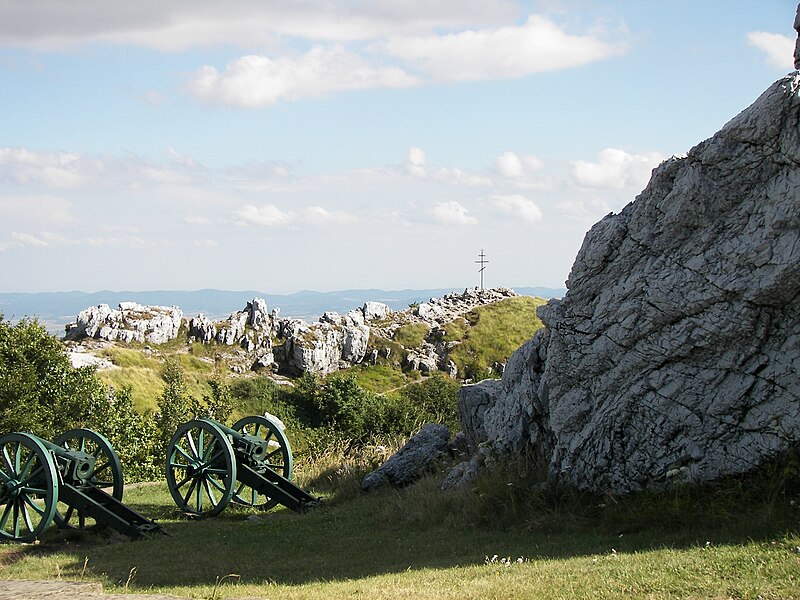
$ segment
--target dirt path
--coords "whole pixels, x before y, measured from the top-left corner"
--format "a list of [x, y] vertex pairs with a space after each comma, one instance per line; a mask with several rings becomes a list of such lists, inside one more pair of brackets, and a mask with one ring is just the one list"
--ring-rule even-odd
[[90, 582], [75, 582], [55, 580], [43, 581], [17, 580], [8, 581], [0, 581], [0, 600], [34, 600], [51, 598], [61, 600], [185, 600], [176, 596], [164, 594], [104, 594], [102, 584]]

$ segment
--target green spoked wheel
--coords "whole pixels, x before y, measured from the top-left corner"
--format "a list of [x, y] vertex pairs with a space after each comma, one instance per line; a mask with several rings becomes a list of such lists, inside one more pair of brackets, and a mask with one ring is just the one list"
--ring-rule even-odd
[[215, 423], [203, 419], [196, 419], [180, 426], [168, 445], [167, 453], [166, 476], [169, 490], [178, 508], [189, 514], [201, 517], [209, 517], [220, 513], [227, 505], [233, 496], [236, 484], [236, 461], [232, 446], [228, 438]]
[[[110, 442], [102, 435], [89, 429], [74, 429], [64, 433], [55, 440], [55, 444], [69, 450], [75, 450], [92, 455], [95, 459], [94, 467], [87, 475], [85, 481], [82, 485], [98, 488], [112, 496], [117, 500], [122, 500], [124, 489], [123, 473], [120, 461]], [[86, 517], [82, 512], [62, 503], [55, 515], [55, 519], [58, 526], [64, 528], [77, 527], [82, 529], [86, 527]]]
[[29, 434], [23, 433], [11, 433], [0, 438], [0, 539], [27, 542], [35, 540], [51, 523], [55, 515], [58, 499], [58, 480], [56, 467], [51, 455], [40, 440]]
[[[265, 458], [253, 467], [257, 468], [268, 468], [277, 473], [286, 479], [291, 481], [293, 474], [293, 462], [290, 444], [282, 429], [271, 420], [262, 416], [246, 416], [233, 424], [232, 429], [242, 433], [258, 437], [267, 442], [268, 450]], [[237, 486], [233, 499], [236, 503], [268, 510], [278, 504], [275, 500], [240, 482]]]

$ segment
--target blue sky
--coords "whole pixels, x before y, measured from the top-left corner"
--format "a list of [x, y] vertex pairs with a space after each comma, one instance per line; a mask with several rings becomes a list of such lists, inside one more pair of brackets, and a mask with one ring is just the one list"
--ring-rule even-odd
[[635, 199], [660, 160], [689, 150], [754, 101], [767, 86], [792, 69], [794, 0], [663, 1], [363, 0], [246, 0], [118, 1], [0, 0], [0, 292], [180, 289], [253, 289], [275, 293], [312, 289], [470, 287], [479, 284], [476, 261], [482, 248], [488, 257], [485, 285], [562, 287], [587, 229], [597, 220]]

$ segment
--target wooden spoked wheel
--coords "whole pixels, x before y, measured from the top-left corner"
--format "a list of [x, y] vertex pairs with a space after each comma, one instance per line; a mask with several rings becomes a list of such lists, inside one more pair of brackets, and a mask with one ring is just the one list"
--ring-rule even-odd
[[[268, 449], [264, 459], [253, 466], [257, 469], [268, 468], [290, 481], [293, 475], [293, 462], [290, 444], [282, 429], [270, 419], [258, 415], [243, 417], [231, 427], [238, 432], [258, 437], [267, 442]], [[233, 497], [235, 503], [267, 510], [275, 506], [278, 502], [244, 484], [239, 481]]]
[[58, 502], [58, 480], [56, 466], [50, 453], [40, 441], [32, 435], [24, 433], [11, 433], [0, 438], [0, 539], [27, 542], [37, 539], [53, 520]]
[[181, 425], [169, 443], [167, 451], [166, 476], [169, 490], [179, 509], [188, 514], [203, 518], [213, 516], [221, 512], [231, 500], [236, 486], [236, 461], [232, 446], [228, 438], [220, 428], [212, 422], [202, 419], [197, 419]]
[[[110, 442], [102, 435], [89, 429], [75, 429], [66, 432], [55, 440], [55, 444], [69, 450], [75, 450], [87, 453], [95, 458], [94, 466], [85, 479], [85, 485], [100, 489], [117, 500], [122, 500], [124, 489], [123, 473], [120, 461]], [[86, 515], [71, 506], [66, 506], [62, 502], [54, 518], [58, 526], [64, 528], [72, 528], [77, 527], [82, 529], [87, 526]]]

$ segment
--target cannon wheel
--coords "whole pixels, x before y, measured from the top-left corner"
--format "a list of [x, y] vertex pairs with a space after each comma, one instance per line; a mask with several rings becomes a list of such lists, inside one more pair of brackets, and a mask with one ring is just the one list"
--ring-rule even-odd
[[167, 453], [166, 476], [169, 490], [176, 504], [183, 512], [200, 517], [209, 517], [220, 513], [230, 501], [233, 495], [236, 483], [236, 461], [233, 448], [228, 438], [219, 427], [209, 421], [200, 419], [190, 421], [180, 426], [168, 445]]
[[39, 439], [28, 433], [11, 433], [0, 438], [0, 539], [27, 542], [35, 540], [51, 523], [55, 515], [58, 499], [58, 479], [56, 466], [51, 455]]
[[[117, 500], [122, 501], [124, 489], [123, 473], [120, 461], [110, 442], [104, 436], [90, 429], [74, 429], [64, 433], [55, 440], [55, 444], [67, 449], [83, 451], [94, 456], [96, 460], [94, 469], [87, 478], [88, 484], [109, 494]], [[55, 515], [55, 521], [60, 528], [73, 528], [76, 521], [78, 528], [82, 529], [86, 527], [86, 516], [69, 505], [63, 512], [57, 511]], [[76, 519], [71, 524], [74, 515]]]
[[[270, 419], [257, 415], [244, 417], [232, 425], [232, 429], [239, 432], [259, 437], [267, 442], [269, 450], [262, 464], [286, 479], [291, 481], [293, 474], [293, 462], [290, 444], [282, 429]], [[233, 498], [236, 503], [267, 510], [277, 505], [277, 502], [243, 483], [239, 483]]]

